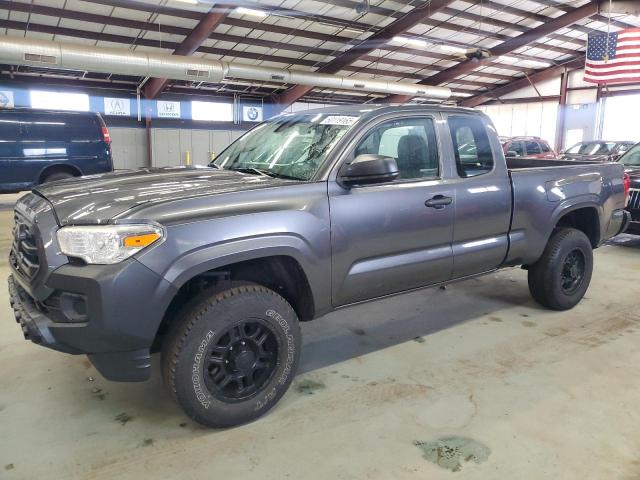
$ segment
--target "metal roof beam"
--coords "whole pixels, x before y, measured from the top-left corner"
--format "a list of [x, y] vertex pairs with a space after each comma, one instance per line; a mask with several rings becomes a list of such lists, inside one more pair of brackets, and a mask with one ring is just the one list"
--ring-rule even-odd
[[[329, 74], [336, 73], [363, 56], [369, 54], [377, 48], [375, 45], [385, 44], [395, 36], [400, 35], [419, 23], [424, 19], [438, 12], [450, 4], [454, 0], [433, 0], [427, 4], [423, 4], [413, 9], [404, 16], [400, 18], [378, 31], [359, 45], [353, 47], [347, 51], [337, 56], [331, 61], [320, 68], [315, 72]], [[284, 108], [293, 103], [302, 97], [312, 89], [312, 87], [297, 85], [278, 97], [277, 101], [280, 106]], [[477, 0], [468, 0], [475, 4]]]
[[526, 78], [522, 78], [480, 94], [474, 97], [467, 98], [459, 103], [463, 106], [470, 107], [475, 107], [496, 99], [500, 97], [514, 92], [520, 89], [528, 87], [531, 83], [538, 83], [558, 77], [568, 70], [573, 70], [583, 67], [585, 59], [583, 55], [570, 61], [565, 64], [551, 67], [533, 74]]
[[[218, 7], [211, 9], [208, 13], [204, 15], [196, 26], [191, 32], [174, 51], [174, 55], [179, 55], [188, 56], [193, 54], [209, 37], [227, 14], [218, 11]], [[169, 84], [169, 80], [165, 78], [151, 78], [146, 84], [144, 90], [144, 94], [146, 98], [151, 99], [156, 98], [164, 89]]]
[[[538, 39], [596, 13], [598, 10], [598, 3], [591, 0], [591, 2], [575, 9], [559, 17], [553, 19], [548, 22], [526, 32], [519, 36], [506, 41], [490, 50], [491, 56], [486, 58], [476, 59], [469, 59], [462, 62], [455, 66], [443, 71], [420, 82], [421, 84], [432, 85], [439, 85], [451, 81], [460, 76], [468, 74], [479, 67], [491, 64], [496, 57], [509, 54], [516, 50], [533, 42]], [[393, 103], [402, 103], [411, 99], [412, 97], [404, 95], [392, 95], [386, 100]]]

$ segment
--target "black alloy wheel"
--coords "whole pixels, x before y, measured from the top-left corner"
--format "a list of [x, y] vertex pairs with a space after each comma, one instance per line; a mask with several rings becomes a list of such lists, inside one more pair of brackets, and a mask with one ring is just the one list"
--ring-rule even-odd
[[580, 249], [575, 249], [566, 256], [563, 266], [561, 276], [561, 283], [563, 292], [567, 295], [571, 295], [576, 292], [583, 282], [585, 274], [585, 258], [583, 253]]
[[224, 428], [243, 424], [256, 419], [274, 407], [290, 386], [299, 363], [302, 340], [297, 314], [288, 302], [276, 292], [264, 286], [253, 283], [236, 281], [228, 285], [212, 286], [193, 297], [175, 316], [164, 339], [161, 359], [164, 379], [171, 393], [188, 416], [201, 424], [215, 428]]
[[208, 389], [215, 397], [227, 402], [240, 401], [247, 399], [260, 390], [271, 378], [275, 371], [278, 348], [276, 336], [270, 326], [257, 320], [248, 320], [232, 326], [220, 334], [217, 342], [211, 346], [206, 363], [205, 382]]

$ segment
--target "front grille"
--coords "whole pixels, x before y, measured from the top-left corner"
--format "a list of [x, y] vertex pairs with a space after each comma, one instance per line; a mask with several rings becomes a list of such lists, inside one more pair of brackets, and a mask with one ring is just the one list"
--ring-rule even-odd
[[10, 261], [16, 271], [29, 280], [32, 280], [38, 273], [40, 266], [40, 262], [36, 238], [33, 232], [33, 225], [29, 219], [20, 213], [16, 211], [14, 215], [13, 243], [10, 255]]
[[632, 189], [630, 191], [630, 195], [628, 205], [629, 210], [631, 210], [640, 209], [640, 190]]

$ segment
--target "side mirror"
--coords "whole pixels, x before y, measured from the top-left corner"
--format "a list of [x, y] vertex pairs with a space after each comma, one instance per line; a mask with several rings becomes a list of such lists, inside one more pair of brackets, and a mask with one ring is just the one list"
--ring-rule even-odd
[[508, 151], [506, 157], [509, 158], [513, 158], [518, 157], [518, 153], [515, 151]]
[[375, 184], [389, 182], [394, 180], [398, 177], [399, 173], [397, 164], [394, 158], [386, 156], [373, 154], [363, 154], [358, 156], [351, 162], [342, 166], [338, 175], [338, 182], [345, 186]]

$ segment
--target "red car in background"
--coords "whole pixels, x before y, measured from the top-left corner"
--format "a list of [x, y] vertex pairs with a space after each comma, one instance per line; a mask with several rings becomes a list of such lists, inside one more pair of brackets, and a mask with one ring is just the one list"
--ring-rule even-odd
[[557, 159], [557, 154], [551, 147], [548, 142], [537, 137], [500, 137], [504, 153], [506, 157], [523, 157], [543, 159]]

